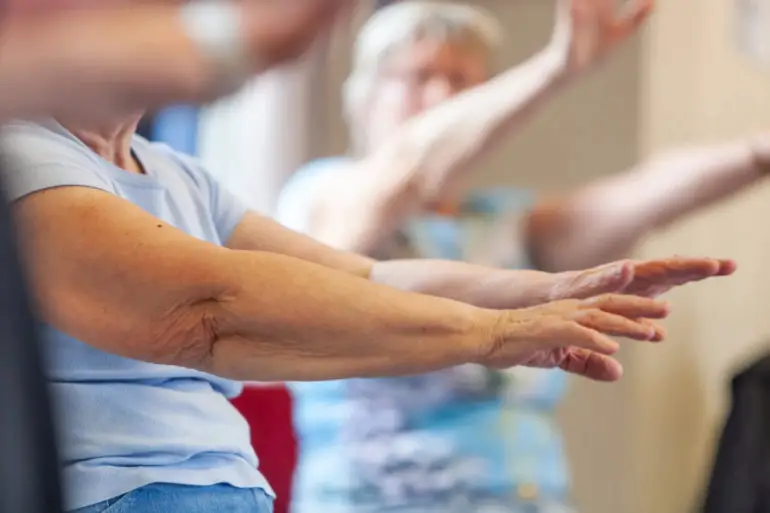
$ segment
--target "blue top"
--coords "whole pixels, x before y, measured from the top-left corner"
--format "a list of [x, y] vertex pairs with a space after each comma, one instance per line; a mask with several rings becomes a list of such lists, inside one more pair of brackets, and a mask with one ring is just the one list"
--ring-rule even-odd
[[[569, 484], [559, 431], [555, 421], [555, 409], [566, 389], [566, 374], [561, 371], [518, 368], [499, 373], [479, 366], [469, 365], [415, 377], [293, 384], [296, 428], [300, 447], [300, 461], [295, 478], [294, 513], [385, 511], [453, 512], [484, 511], [512, 511], [525, 499], [542, 504], [542, 497], [559, 504], [566, 500]], [[498, 189], [474, 192], [457, 217], [423, 216], [412, 219], [396, 238], [401, 241], [399, 255], [465, 260], [509, 267], [527, 267], [526, 251], [508, 251], [503, 261], [492, 253], [495, 241], [516, 239], [515, 227], [534, 199], [532, 194], [524, 190]], [[338, 158], [313, 162], [290, 179], [279, 200], [277, 218], [296, 231], [308, 230], [311, 195], [330, 188], [317, 186], [331, 168], [345, 163]]]
[[152, 132], [149, 138], [154, 141], [162, 142], [179, 152], [190, 155], [196, 155], [198, 146], [199, 109], [195, 106], [189, 105], [173, 105], [163, 109], [152, 118]]
[[[112, 498], [151, 483], [194, 485], [230, 484], [236, 487], [260, 488], [273, 493], [257, 468], [258, 461], [251, 447], [248, 425], [227, 399], [240, 393], [241, 384], [186, 368], [146, 363], [105, 353], [52, 328], [45, 327], [44, 349], [53, 396], [60, 410], [60, 440], [67, 509], [75, 509]], [[245, 212], [245, 207], [216, 184], [191, 158], [181, 156], [163, 145], [151, 144], [137, 136], [131, 148], [146, 171], [146, 176], [124, 172], [101, 158], [58, 124], [52, 123], [47, 128], [25, 123], [14, 123], [6, 132], [5, 142], [10, 165], [3, 180], [13, 201], [35, 192], [61, 186], [83, 186], [102, 190], [131, 202], [151, 214], [197, 238], [220, 245], [226, 240]]]

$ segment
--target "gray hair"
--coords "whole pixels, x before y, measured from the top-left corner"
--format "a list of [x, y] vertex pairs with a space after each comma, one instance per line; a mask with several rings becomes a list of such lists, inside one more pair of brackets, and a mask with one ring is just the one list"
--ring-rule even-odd
[[473, 45], [486, 54], [491, 64], [493, 55], [502, 43], [503, 31], [498, 21], [491, 13], [475, 6], [438, 1], [408, 0], [393, 4], [374, 13], [359, 32], [354, 48], [352, 71], [343, 87], [343, 104], [346, 118], [352, 132], [360, 133], [359, 118], [363, 105], [369, 99], [383, 63], [396, 48], [423, 38], [433, 38]]

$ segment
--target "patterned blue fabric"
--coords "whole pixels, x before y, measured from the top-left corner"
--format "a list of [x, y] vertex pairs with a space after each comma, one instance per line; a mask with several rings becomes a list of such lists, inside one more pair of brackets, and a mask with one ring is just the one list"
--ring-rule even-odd
[[[300, 445], [300, 459], [295, 479], [293, 513], [390, 511], [407, 512], [565, 512], [569, 485], [560, 435], [554, 419], [555, 409], [566, 389], [566, 376], [563, 372], [518, 368], [499, 373], [472, 364], [420, 376], [380, 379], [357, 379], [324, 383], [299, 383], [291, 385], [295, 401], [295, 425]], [[501, 256], [483, 246], [505, 237], [516, 238], [515, 222], [533, 203], [530, 191], [501, 188], [474, 192], [455, 217], [432, 215], [415, 218], [400, 232], [399, 243], [415, 256], [488, 262]], [[311, 200], [326, 171], [341, 163], [337, 158], [314, 163], [299, 172], [287, 185], [279, 201], [277, 219], [298, 231], [307, 230]], [[508, 251], [497, 266], [527, 267], [526, 252]], [[510, 217], [513, 223], [501, 222]]]

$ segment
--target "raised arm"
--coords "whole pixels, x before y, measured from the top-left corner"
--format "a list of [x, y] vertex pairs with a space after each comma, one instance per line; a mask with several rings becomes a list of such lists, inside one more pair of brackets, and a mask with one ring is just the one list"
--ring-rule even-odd
[[528, 221], [529, 238], [533, 256], [540, 268], [552, 271], [580, 269], [625, 257], [641, 239], [652, 230], [668, 224], [693, 211], [727, 197], [763, 179], [770, 168], [770, 134], [762, 134], [756, 137], [713, 146], [679, 149], [651, 159], [628, 171], [577, 189], [563, 196], [543, 201], [535, 207]]
[[504, 72], [485, 84], [466, 91], [428, 110], [406, 123], [391, 140], [373, 153], [353, 164], [341, 166], [335, 173], [330, 173], [323, 192], [314, 196], [313, 214], [316, 220], [310, 230], [312, 235], [336, 247], [369, 254], [409, 216], [445, 196], [445, 192], [463, 183], [468, 174], [477, 169], [477, 163], [502, 136], [514, 134], [539, 107], [564, 85], [568, 84], [601, 61], [608, 53], [635, 31], [650, 11], [651, 0], [637, 0], [629, 13], [617, 15], [614, 0], [560, 0], [557, 9], [557, 23], [551, 42], [546, 48], [521, 65]]
[[347, 0], [309, 0], [301, 2], [209, 2], [185, 5], [132, 5], [128, 7], [67, 10], [30, 16], [6, 16], [0, 20], [0, 118], [46, 116], [53, 112], [89, 116], [110, 116], [133, 108], [140, 109], [180, 101], [205, 102], [229, 92], [250, 75], [298, 56], [331, 21], [335, 13]]
[[452, 299], [484, 308], [499, 309], [525, 308], [555, 300], [585, 298], [610, 293], [627, 293], [645, 296], [658, 296], [673, 287], [715, 276], [731, 274], [735, 268], [733, 262], [704, 258], [687, 258], [681, 257], [647, 261], [618, 261], [585, 270], [555, 273], [537, 271], [497, 269], [463, 262], [429, 259], [405, 259], [378, 261], [352, 253], [334, 249], [312, 238], [288, 229], [265, 216], [248, 211], [226, 242], [230, 249], [273, 252], [312, 262], [403, 290]]
[[651, 299], [613, 296], [582, 302], [570, 300], [522, 311], [486, 310], [444, 299], [398, 291], [345, 272], [275, 253], [235, 250], [214, 246], [188, 236], [134, 206], [107, 193], [83, 187], [61, 187], [31, 194], [17, 201], [16, 208], [36, 297], [44, 319], [55, 327], [105, 351], [152, 362], [186, 366], [240, 380], [305, 380], [418, 373], [468, 362], [504, 367], [519, 364], [560, 367], [599, 379], [619, 378], [619, 365], [607, 356], [617, 350], [617, 344], [601, 332], [651, 341], [661, 336], [656, 327], [634, 319], [666, 316], [666, 306]]

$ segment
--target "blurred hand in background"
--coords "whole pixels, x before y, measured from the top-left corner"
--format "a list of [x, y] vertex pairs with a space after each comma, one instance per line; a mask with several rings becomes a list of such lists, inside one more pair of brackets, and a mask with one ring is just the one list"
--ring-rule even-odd
[[618, 2], [614, 0], [558, 0], [557, 9], [557, 21], [551, 43], [551, 49], [562, 55], [565, 60], [567, 76], [574, 76], [590, 69], [601, 62], [604, 58], [635, 34], [648, 18], [653, 9], [653, 0], [633, 0], [623, 9], [618, 9]]

